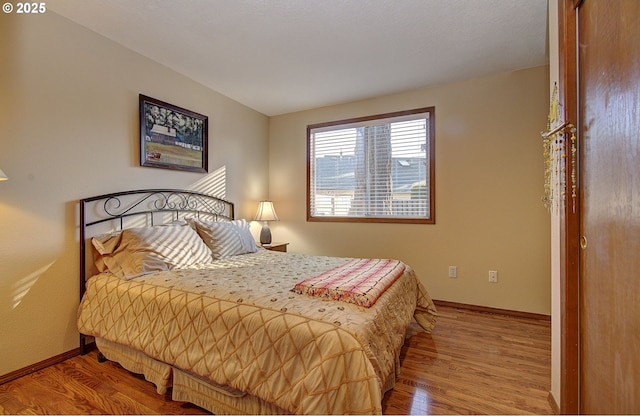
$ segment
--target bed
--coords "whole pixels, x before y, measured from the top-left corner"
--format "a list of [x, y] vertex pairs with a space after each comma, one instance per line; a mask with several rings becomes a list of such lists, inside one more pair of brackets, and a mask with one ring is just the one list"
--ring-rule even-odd
[[256, 246], [246, 221], [235, 219], [233, 203], [201, 192], [156, 189], [115, 193], [80, 200], [80, 304], [78, 314], [81, 352], [86, 353], [88, 344], [94, 340], [101, 354], [154, 383], [160, 395], [171, 389], [172, 400], [191, 402], [217, 414], [380, 414], [383, 394], [393, 387], [400, 368], [400, 353], [408, 326], [414, 319], [428, 332], [434, 327], [437, 314], [432, 301], [410, 266], [394, 259], [355, 259], [274, 252]]

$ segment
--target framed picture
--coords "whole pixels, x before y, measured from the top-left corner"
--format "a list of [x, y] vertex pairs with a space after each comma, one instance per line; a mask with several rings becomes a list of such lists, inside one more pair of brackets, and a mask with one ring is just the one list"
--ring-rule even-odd
[[139, 98], [140, 120], [140, 146], [141, 166], [207, 173], [208, 169], [208, 117], [141, 94]]

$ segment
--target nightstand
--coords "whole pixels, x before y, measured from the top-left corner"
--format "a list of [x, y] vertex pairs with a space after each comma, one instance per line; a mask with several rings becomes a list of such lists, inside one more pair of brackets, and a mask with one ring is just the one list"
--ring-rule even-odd
[[273, 242], [270, 244], [261, 244], [261, 248], [262, 247], [268, 250], [275, 251], [283, 252], [287, 252], [287, 245], [290, 243], [280, 242]]

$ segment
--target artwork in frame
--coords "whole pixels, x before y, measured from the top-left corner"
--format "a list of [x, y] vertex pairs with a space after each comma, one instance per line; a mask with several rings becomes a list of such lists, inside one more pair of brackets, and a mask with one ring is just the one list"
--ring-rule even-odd
[[141, 139], [140, 144], [141, 166], [207, 173], [208, 169], [208, 117], [141, 94], [139, 98], [140, 120], [140, 131]]

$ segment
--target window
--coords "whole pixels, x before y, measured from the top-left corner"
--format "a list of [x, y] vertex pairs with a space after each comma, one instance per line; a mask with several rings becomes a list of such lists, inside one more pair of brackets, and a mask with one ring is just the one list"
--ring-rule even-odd
[[307, 214], [308, 221], [391, 222], [418, 223], [434, 223], [434, 153], [435, 111], [434, 107], [311, 125], [307, 126], [308, 156], [307, 183], [308, 187]]

